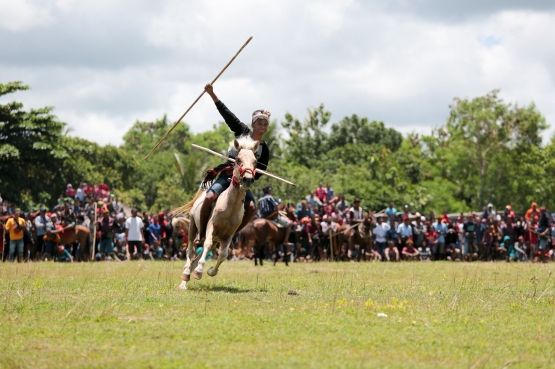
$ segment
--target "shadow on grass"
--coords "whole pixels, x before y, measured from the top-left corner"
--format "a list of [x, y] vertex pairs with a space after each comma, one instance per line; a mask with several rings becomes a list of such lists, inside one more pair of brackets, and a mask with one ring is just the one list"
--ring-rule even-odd
[[222, 285], [210, 286], [205, 285], [203, 286], [197, 286], [189, 288], [193, 291], [204, 292], [223, 292], [235, 294], [247, 293], [258, 292], [267, 292], [267, 290], [263, 288], [254, 288], [248, 289], [240, 288], [232, 286], [220, 286]]

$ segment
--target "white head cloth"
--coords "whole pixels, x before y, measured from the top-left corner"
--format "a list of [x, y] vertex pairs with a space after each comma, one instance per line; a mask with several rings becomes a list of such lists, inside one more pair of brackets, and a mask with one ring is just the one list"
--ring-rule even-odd
[[270, 111], [266, 110], [262, 111], [264, 112], [259, 112], [256, 114], [252, 116], [252, 121], [253, 123], [257, 121], [255, 120], [261, 119], [266, 120], [269, 124], [270, 122], [270, 118], [271, 114]]

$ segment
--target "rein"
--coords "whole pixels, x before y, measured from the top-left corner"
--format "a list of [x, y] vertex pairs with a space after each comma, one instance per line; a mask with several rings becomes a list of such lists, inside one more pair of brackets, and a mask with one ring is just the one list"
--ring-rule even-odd
[[246, 172], [250, 172], [254, 178], [256, 172], [256, 168], [245, 168], [241, 165], [237, 165], [237, 169], [239, 173], [239, 178], [236, 177], [235, 172], [234, 170], [233, 173], [231, 184], [235, 187], [240, 187], [240, 183], [242, 179], [242, 178]]

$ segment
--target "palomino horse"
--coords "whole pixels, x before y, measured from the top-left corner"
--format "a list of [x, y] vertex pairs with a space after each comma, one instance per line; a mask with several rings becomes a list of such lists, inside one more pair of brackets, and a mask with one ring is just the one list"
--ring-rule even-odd
[[[181, 216], [177, 216], [172, 218], [172, 225], [174, 232], [174, 236], [178, 235], [180, 230], [182, 230], [186, 233], [188, 230], [190, 225], [190, 221], [189, 218]], [[181, 238], [174, 246], [178, 252], [180, 252], [182, 245]]]
[[220, 245], [220, 250], [216, 265], [208, 270], [208, 276], [214, 276], [218, 273], [218, 269], [222, 262], [227, 259], [229, 246], [237, 229], [241, 224], [244, 213], [244, 201], [247, 189], [254, 183], [255, 177], [257, 160], [254, 154], [259, 148], [259, 141], [254, 141], [248, 135], [234, 140], [232, 144], [237, 152], [236, 161], [233, 167], [233, 175], [230, 186], [223, 193], [219, 195], [213, 206], [206, 230], [206, 237], [202, 252], [197, 259], [194, 241], [200, 221], [200, 207], [207, 193], [201, 188], [190, 203], [182, 208], [185, 213], [189, 212], [190, 222], [188, 236], [187, 262], [182, 273], [182, 281], [179, 288], [185, 290], [191, 274], [191, 269], [194, 268], [193, 275], [194, 279], [201, 279], [203, 273], [207, 255], [215, 246]]
[[188, 218], [179, 216], [180, 217], [173, 217], [172, 220], [172, 226], [174, 230], [174, 232], [179, 232], [179, 230], [183, 229], [184, 231], [189, 229], [190, 224], [190, 220]]

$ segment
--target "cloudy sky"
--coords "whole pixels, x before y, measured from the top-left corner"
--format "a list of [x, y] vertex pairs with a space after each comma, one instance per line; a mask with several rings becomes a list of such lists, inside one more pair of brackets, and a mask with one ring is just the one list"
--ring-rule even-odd
[[[216, 94], [244, 121], [248, 121], [251, 111], [260, 107], [271, 110], [274, 118], [282, 119], [286, 111], [303, 118], [308, 107], [324, 103], [335, 121], [353, 113], [383, 122], [403, 132], [428, 132], [445, 121], [453, 97], [475, 97], [500, 87], [502, 99], [522, 105], [535, 102], [551, 125], [555, 122], [555, 1], [518, 0], [404, 0], [358, 1], [343, 0], [301, 1], [288, 0], [272, 1], [237, 1], [0, 0], [0, 83], [19, 80], [31, 86], [32, 90], [0, 99], [22, 101], [26, 107], [54, 106], [56, 115], [73, 129], [73, 134], [105, 144], [120, 144], [124, 133], [137, 120], [152, 120], [167, 113], [170, 120], [176, 120], [251, 34], [254, 39], [215, 85]], [[209, 98], [205, 95], [185, 119], [195, 133], [209, 129], [221, 119]]]

